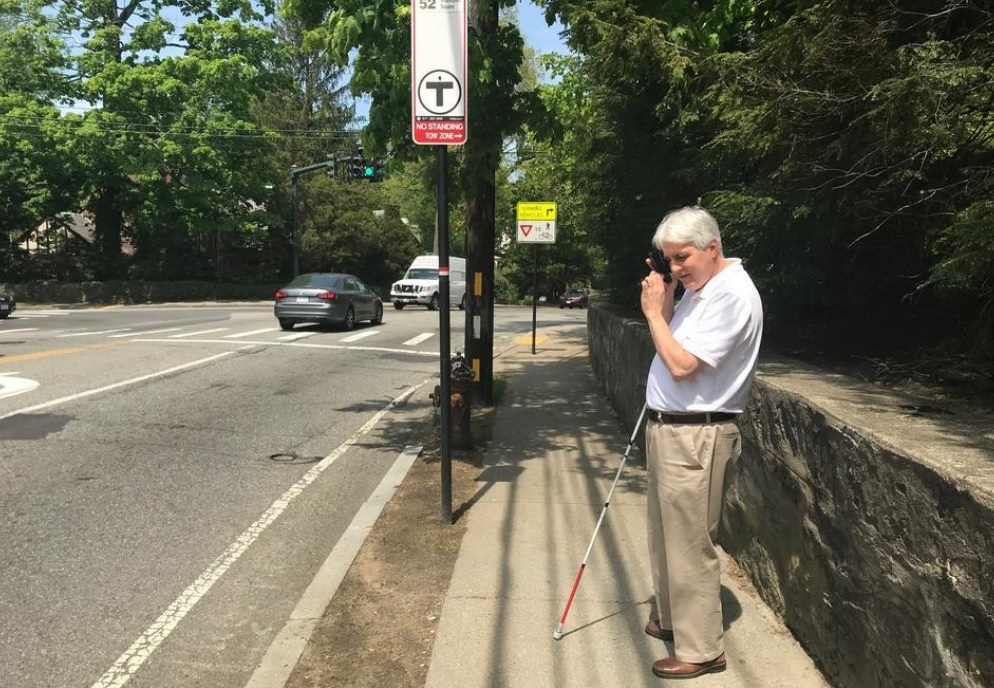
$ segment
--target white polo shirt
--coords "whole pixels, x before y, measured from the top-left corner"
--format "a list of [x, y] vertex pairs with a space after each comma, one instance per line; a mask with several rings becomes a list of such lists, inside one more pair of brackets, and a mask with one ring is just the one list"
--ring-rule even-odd
[[647, 380], [646, 401], [650, 409], [671, 413], [704, 412], [714, 411], [736, 413], [744, 412], [752, 384], [762, 336], [763, 320], [762, 304], [755, 286], [738, 259], [732, 258], [733, 263], [711, 278], [700, 291], [687, 290], [675, 309], [670, 327], [676, 341], [703, 363], [691, 376], [681, 381], [675, 381], [657, 353], [652, 362]]

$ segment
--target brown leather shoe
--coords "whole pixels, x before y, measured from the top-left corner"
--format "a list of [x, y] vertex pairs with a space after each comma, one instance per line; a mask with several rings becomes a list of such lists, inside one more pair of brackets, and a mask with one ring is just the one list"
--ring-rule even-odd
[[660, 626], [659, 621], [655, 619], [650, 619], [645, 627], [645, 633], [650, 636], [665, 641], [670, 642], [674, 642], [674, 635], [672, 630], [664, 629]]
[[709, 662], [701, 663], [682, 662], [674, 657], [669, 657], [656, 661], [652, 666], [652, 671], [656, 676], [666, 679], [685, 679], [694, 678], [709, 673], [719, 673], [726, 669], [726, 662], [724, 653]]

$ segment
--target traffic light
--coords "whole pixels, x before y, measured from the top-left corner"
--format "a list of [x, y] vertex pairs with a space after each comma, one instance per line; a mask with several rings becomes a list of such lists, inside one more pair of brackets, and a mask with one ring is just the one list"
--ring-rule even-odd
[[362, 158], [358, 156], [351, 156], [347, 161], [345, 178], [348, 180], [360, 180], [364, 179], [364, 162]]
[[346, 181], [366, 181], [371, 183], [375, 183], [383, 181], [383, 165], [381, 161], [377, 160], [370, 160], [366, 159], [360, 155], [356, 155], [345, 158], [340, 161], [343, 166], [343, 176]]
[[381, 182], [383, 179], [383, 165], [381, 161], [377, 160], [368, 160], [364, 162], [363, 169], [363, 177], [370, 182], [373, 183]]

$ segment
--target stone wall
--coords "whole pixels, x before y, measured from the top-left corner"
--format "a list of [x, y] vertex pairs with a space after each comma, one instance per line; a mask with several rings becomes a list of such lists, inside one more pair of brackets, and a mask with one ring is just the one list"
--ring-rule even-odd
[[[784, 621], [834, 685], [846, 688], [994, 686], [994, 415], [920, 399], [787, 360], [763, 356], [749, 408], [740, 421], [745, 446], [726, 499], [721, 544], [749, 575], [764, 600]], [[587, 311], [591, 365], [626, 427], [634, 425], [644, 400], [645, 374], [654, 351], [644, 322], [612, 307], [595, 304]]]

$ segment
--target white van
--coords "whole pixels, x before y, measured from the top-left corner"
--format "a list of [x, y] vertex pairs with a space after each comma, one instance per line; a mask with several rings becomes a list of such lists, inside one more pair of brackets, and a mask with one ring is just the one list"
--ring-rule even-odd
[[[438, 273], [439, 259], [437, 255], [423, 255], [415, 258], [402, 279], [392, 284], [390, 298], [396, 309], [400, 310], [410, 304], [426, 305], [429, 310], [437, 310], [439, 306], [439, 280]], [[456, 305], [461, 309], [465, 309], [466, 301], [466, 263], [464, 258], [449, 257], [449, 265], [450, 305]]]

